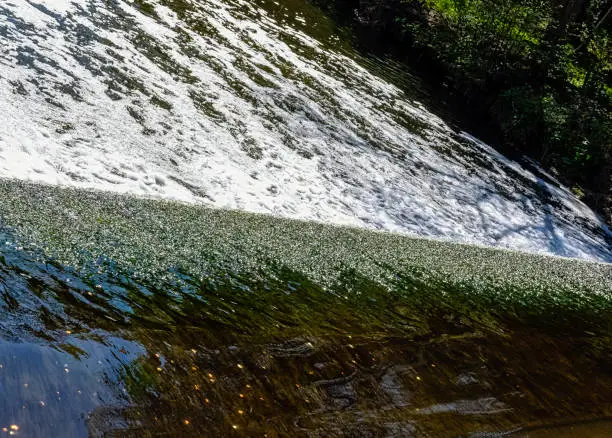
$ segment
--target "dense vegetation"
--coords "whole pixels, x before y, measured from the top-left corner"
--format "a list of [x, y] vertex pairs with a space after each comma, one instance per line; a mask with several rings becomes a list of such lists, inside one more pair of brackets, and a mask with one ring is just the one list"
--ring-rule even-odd
[[442, 85], [446, 99], [471, 123], [470, 129], [508, 151], [519, 151], [536, 159], [611, 221], [612, 109], [612, 5], [605, 0], [332, 0], [319, 0], [340, 19], [356, 28], [360, 41], [368, 47], [393, 53], [421, 71], [435, 85]]

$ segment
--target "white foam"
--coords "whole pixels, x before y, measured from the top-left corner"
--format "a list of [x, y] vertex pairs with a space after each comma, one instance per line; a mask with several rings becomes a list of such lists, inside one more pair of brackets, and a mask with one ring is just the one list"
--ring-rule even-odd
[[[167, 198], [299, 218], [370, 227], [610, 262], [609, 232], [598, 218], [568, 191], [551, 185], [467, 134], [457, 135], [438, 117], [411, 101], [398, 88], [368, 72], [350, 57], [330, 51], [310, 36], [274, 21], [266, 12], [247, 2], [211, 0], [194, 2], [188, 17], [150, 0], [159, 18], [142, 14], [133, 2], [97, 0], [79, 1], [11, 0], [0, 7], [0, 174], [7, 177]], [[403, 126], [397, 113], [423, 128], [416, 131]], [[196, 23], [209, 31], [195, 29], [188, 23]]]

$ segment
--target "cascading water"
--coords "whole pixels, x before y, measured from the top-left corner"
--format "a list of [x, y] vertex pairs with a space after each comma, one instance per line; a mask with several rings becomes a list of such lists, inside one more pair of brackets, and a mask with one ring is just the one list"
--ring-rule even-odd
[[610, 316], [612, 312], [612, 265], [366, 230], [373, 228], [601, 261], [612, 260], [611, 234], [597, 216], [541, 170], [529, 171], [464, 132], [456, 132], [415, 100], [425, 97], [416, 79], [378, 61], [355, 54], [320, 11], [305, 1], [163, 0], [1, 0], [0, 13], [0, 434], [34, 437], [257, 436], [302, 437], [590, 436], [611, 429], [612, 395]]
[[0, 5], [0, 176], [5, 177], [167, 198], [241, 210], [454, 239], [462, 241], [604, 261], [612, 260], [611, 234], [599, 218], [569, 192], [544, 175], [535, 175], [464, 133], [457, 132], [385, 79], [384, 66], [378, 66], [379, 77], [369, 72], [330, 29], [328, 21], [305, 3], [250, 2], [231, 0], [153, 0], [149, 1], [97, 0], [11, 0]]

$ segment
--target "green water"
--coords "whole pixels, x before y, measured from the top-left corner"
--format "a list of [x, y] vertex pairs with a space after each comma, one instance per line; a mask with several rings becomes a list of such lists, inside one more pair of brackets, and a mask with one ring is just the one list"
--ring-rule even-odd
[[[3, 181], [0, 190], [4, 248], [0, 260], [1, 326], [0, 367], [0, 428], [16, 425], [21, 436], [302, 436], [401, 437], [502, 436], [485, 434], [518, 432], [520, 436], [577, 436], [607, 428], [612, 406], [612, 266], [441, 242], [152, 200]], [[549, 429], [563, 423], [565, 429]]]

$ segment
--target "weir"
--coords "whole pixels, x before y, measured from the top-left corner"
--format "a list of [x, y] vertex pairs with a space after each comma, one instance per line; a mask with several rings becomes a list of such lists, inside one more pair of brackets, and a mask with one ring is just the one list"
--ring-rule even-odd
[[173, 0], [13, 0], [0, 2], [0, 394], [0, 434], [34, 437], [260, 436], [275, 437], [567, 437], [604, 435], [612, 426], [612, 235], [605, 223], [567, 188], [527, 159], [511, 160], [457, 126], [414, 75], [390, 62], [354, 51], [348, 31], [339, 29], [309, 1]]
[[152, 1], [90, 0], [81, 2], [17, 0], [0, 5], [0, 41], [4, 48], [0, 57], [0, 173], [3, 177], [158, 197], [292, 218], [315, 220], [602, 261], [612, 260], [610, 231], [596, 215], [547, 174], [508, 159], [429, 110], [428, 91], [415, 78], [383, 60], [361, 56], [352, 51], [349, 40], [309, 1], [275, 2], [156, 0]]

